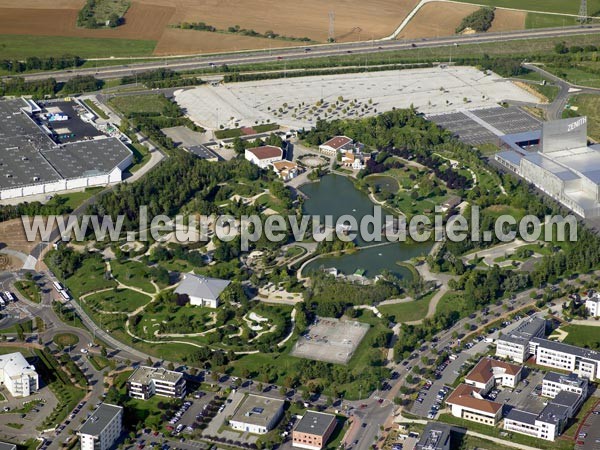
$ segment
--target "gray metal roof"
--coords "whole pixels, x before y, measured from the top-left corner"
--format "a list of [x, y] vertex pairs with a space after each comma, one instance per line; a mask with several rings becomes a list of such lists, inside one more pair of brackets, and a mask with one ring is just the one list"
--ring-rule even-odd
[[559, 352], [563, 353], [577, 356], [598, 362], [600, 362], [600, 352], [587, 349], [571, 345], [556, 341], [552, 341], [547, 339], [541, 338], [532, 338], [532, 342], [537, 343], [541, 348], [545, 348]]
[[581, 387], [587, 384], [587, 380], [580, 378], [577, 374], [573, 373], [567, 374], [563, 374], [555, 372], [547, 372], [542, 380], [556, 383], [560, 383], [566, 385]]
[[332, 423], [336, 420], [336, 415], [313, 411], [307, 411], [297, 425], [294, 431], [304, 433], [323, 436]]
[[499, 340], [525, 345], [535, 336], [540, 333], [541, 329], [545, 331], [546, 322], [544, 318], [534, 317], [522, 322], [514, 329], [510, 332], [505, 334], [504, 333], [500, 335]]
[[576, 180], [580, 178], [578, 175], [571, 170], [553, 161], [549, 158], [540, 153], [534, 152], [536, 153], [531, 153], [524, 156], [524, 159], [529, 161], [532, 163], [553, 174], [560, 179], [564, 181]]
[[157, 368], [145, 366], [139, 366], [129, 378], [128, 381], [134, 383], [147, 384], [154, 380], [162, 381], [175, 384], [184, 377], [181, 372], [172, 371], [162, 368]]
[[122, 412], [123, 408], [112, 404], [102, 403], [92, 414], [80, 428], [78, 433], [95, 436], [98, 436], [115, 417]]
[[229, 420], [262, 426], [267, 426], [283, 407], [285, 402], [281, 399], [271, 398], [253, 394], [249, 394], [238, 407], [234, 414]]
[[520, 166], [521, 159], [523, 158], [523, 155], [511, 150], [507, 150], [509, 151], [504, 151], [496, 153], [496, 157], [504, 160], [517, 166]]
[[562, 406], [566, 406], [572, 408], [580, 401], [580, 394], [575, 394], [577, 393], [561, 390], [554, 398], [550, 403]]
[[426, 426], [420, 438], [415, 447], [418, 450], [441, 450], [450, 448], [450, 442], [452, 427], [446, 424], [431, 422], [429, 422]]
[[184, 279], [175, 290], [175, 293], [185, 295], [206, 299], [217, 300], [222, 291], [230, 284], [230, 280], [223, 280], [196, 275], [192, 273], [184, 274]]
[[559, 405], [551, 402], [546, 405], [542, 411], [538, 416], [537, 419], [543, 422], [556, 424], [561, 421], [566, 421], [569, 417], [568, 410], [569, 408], [567, 406]]
[[512, 420], [527, 424], [534, 425], [538, 415], [534, 413], [526, 411], [513, 408], [506, 414], [505, 419]]
[[218, 159], [218, 155], [216, 154], [211, 150], [205, 146], [203, 145], [196, 145], [187, 147], [188, 151], [201, 159]]

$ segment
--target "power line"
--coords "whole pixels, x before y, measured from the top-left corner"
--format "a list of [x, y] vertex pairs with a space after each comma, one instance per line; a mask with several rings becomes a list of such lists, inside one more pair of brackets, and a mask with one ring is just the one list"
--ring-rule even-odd
[[588, 15], [587, 0], [581, 0], [581, 1], [578, 20], [581, 24], [587, 23], [588, 21]]

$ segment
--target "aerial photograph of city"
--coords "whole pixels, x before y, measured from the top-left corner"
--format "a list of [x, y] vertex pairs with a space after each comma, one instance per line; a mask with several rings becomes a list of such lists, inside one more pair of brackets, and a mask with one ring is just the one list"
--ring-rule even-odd
[[0, 450], [600, 450], [600, 0], [0, 0]]

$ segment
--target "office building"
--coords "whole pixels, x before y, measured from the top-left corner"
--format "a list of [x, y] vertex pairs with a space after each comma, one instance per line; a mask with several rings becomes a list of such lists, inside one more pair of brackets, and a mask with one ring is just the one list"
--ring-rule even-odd
[[24, 356], [17, 352], [3, 355], [0, 355], [0, 380], [4, 385], [10, 394], [14, 397], [26, 397], [39, 390], [39, 377], [34, 366], [28, 363]]
[[131, 375], [127, 381], [127, 389], [129, 397], [145, 400], [155, 395], [172, 398], [183, 398], [186, 393], [186, 381], [182, 373], [161, 368], [157, 368], [141, 366]]
[[337, 422], [336, 415], [313, 411], [307, 411], [301, 419], [292, 433], [292, 445], [295, 447], [304, 448], [310, 450], [320, 450], [325, 447], [329, 438], [336, 428]]
[[274, 428], [281, 418], [283, 414], [284, 401], [279, 399], [271, 398], [253, 394], [248, 394], [237, 408], [229, 421], [229, 425], [236, 430], [258, 434], [265, 434]]
[[580, 377], [573, 373], [567, 375], [554, 372], [547, 372], [542, 381], [542, 396], [546, 397], [555, 398], [561, 391], [570, 392], [586, 397], [588, 393], [588, 380]]
[[523, 321], [515, 329], [508, 333], [502, 333], [496, 341], [496, 356], [508, 359], [521, 364], [525, 362], [533, 352], [531, 351], [530, 342], [533, 337], [545, 337], [546, 320], [535, 317]]
[[77, 433], [80, 439], [80, 446], [81, 450], [108, 450], [116, 447], [116, 444], [122, 432], [123, 407], [102, 403], [90, 416], [81, 427]]
[[467, 375], [464, 382], [469, 385], [474, 386], [479, 389], [482, 394], [486, 394], [497, 385], [501, 386], [515, 388], [522, 376], [522, 367], [517, 365], [489, 358], [483, 358], [477, 364]]
[[570, 372], [593, 381], [600, 379], [600, 352], [578, 347], [560, 342], [559, 342], [536, 337], [531, 340], [530, 346], [534, 352], [537, 364]]

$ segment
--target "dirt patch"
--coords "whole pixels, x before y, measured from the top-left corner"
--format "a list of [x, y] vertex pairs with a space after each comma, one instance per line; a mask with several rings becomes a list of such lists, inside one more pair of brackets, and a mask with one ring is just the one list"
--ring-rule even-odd
[[84, 4], [86, 0], [0, 0], [0, 8], [18, 8], [41, 9], [80, 9]]
[[35, 242], [28, 242], [26, 238], [21, 218], [3, 222], [0, 222], [0, 248], [7, 248], [29, 254], [31, 251], [39, 241], [37, 238]]
[[171, 17], [176, 9], [171, 7], [148, 5], [134, 2], [125, 15], [125, 24], [114, 29], [99, 29], [95, 30], [76, 27], [76, 20], [79, 9], [51, 9], [29, 8], [0, 8], [0, 29], [3, 34], [20, 34], [44, 36], [59, 36], [105, 38], [118, 38], [148, 40], [158, 40], [161, 36]]
[[523, 11], [516, 11], [500, 9], [495, 9], [495, 16], [491, 27], [487, 32], [492, 32], [509, 31], [525, 29], [525, 22], [527, 13]]
[[536, 90], [527, 83], [516, 81], [515, 80], [514, 84], [521, 88], [525, 90], [539, 99], [540, 103], [548, 103], [549, 99], [545, 96]]
[[238, 36], [227, 34], [167, 28], [164, 32], [155, 49], [154, 54], [159, 55], [185, 54], [200, 53], [215, 53], [229, 51], [234, 51], [263, 48], [272, 48], [305, 45], [301, 43], [277, 40]]
[[[282, 35], [297, 37], [306, 37], [323, 42], [327, 40], [329, 28], [329, 11], [335, 12], [335, 34], [338, 41], [365, 40], [383, 37], [391, 34], [394, 30], [417, 4], [419, 0], [344, 0], [343, 2], [331, 0], [305, 0], [301, 2], [290, 0], [176, 0], [168, 3], [176, 7], [176, 14], [171, 18], [171, 23], [188, 22], [204, 22], [223, 30], [236, 25], [263, 33], [270, 30]], [[141, 0], [145, 3], [164, 5], [166, 0]]]
[[454, 35], [456, 29], [460, 24], [463, 18], [480, 8], [472, 5], [453, 3], [434, 2], [425, 4], [415, 15], [399, 35], [397, 39], [414, 39], [418, 38]]

